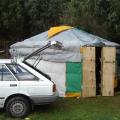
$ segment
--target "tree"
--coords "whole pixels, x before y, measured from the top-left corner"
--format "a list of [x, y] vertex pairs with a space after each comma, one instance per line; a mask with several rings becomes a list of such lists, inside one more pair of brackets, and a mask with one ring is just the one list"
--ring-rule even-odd
[[120, 37], [120, 20], [119, 22], [120, 16], [120, 1], [118, 0], [70, 0], [64, 4], [63, 13], [61, 18], [61, 22], [64, 24], [69, 24], [75, 26], [77, 26], [81, 28], [86, 30], [87, 31], [91, 32], [94, 34], [98, 35], [107, 39], [110, 39], [114, 41], [118, 41], [116, 39]]
[[21, 7], [19, 3], [19, 0], [15, 1], [17, 0], [11, 0], [13, 1], [7, 0], [1, 0], [0, 5], [0, 37], [2, 37], [8, 39], [16, 39], [21, 37], [22, 28], [22, 24], [23, 18], [21, 15]]
[[118, 0], [1, 0], [0, 5], [0, 38], [2, 38], [10, 40], [22, 40], [29, 37], [37, 34], [44, 31], [48, 30], [50, 27], [64, 24], [67, 25], [71, 25], [85, 30], [92, 33], [100, 36], [104, 38], [110, 39], [114, 41], [118, 41], [116, 40], [119, 39], [120, 35], [120, 5], [120, 1]]

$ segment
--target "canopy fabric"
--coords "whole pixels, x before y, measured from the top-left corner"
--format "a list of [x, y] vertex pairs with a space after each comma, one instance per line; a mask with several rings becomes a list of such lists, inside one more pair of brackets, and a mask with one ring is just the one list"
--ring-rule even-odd
[[70, 26], [61, 26], [57, 27], [54, 27], [49, 30], [32, 37], [24, 40], [25, 41], [18, 42], [10, 46], [10, 50], [11, 56], [17, 61], [20, 57], [21, 61], [24, 57], [47, 44], [49, 40], [50, 41], [58, 41], [62, 43], [64, 47], [60, 48], [56, 48], [53, 46], [43, 51], [38, 55], [27, 61], [28, 62], [32, 65], [34, 64], [38, 69], [47, 74], [51, 76], [51, 80], [56, 84], [59, 95], [59, 96], [70, 97], [78, 97], [81, 95], [82, 91], [82, 61], [84, 58], [82, 54], [82, 49], [80, 49], [81, 47], [86, 46], [91, 46], [95, 47], [102, 46], [100, 47], [107, 46], [119, 46], [119, 44], [106, 40], [95, 35], [93, 35], [82, 30], [77, 29]]
[[60, 26], [56, 27], [51, 27], [48, 32], [48, 38], [49, 38], [57, 34], [66, 30], [72, 29], [74, 27], [70, 26]]
[[[76, 29], [77, 28], [68, 27], [69, 29], [67, 30], [65, 30], [61, 32], [58, 34], [57, 33], [58, 32], [57, 29], [56, 30], [56, 35], [54, 31], [54, 35], [52, 37], [48, 38], [48, 31], [42, 33], [32, 37], [24, 40], [25, 41], [18, 42], [10, 46], [10, 50], [11, 56], [21, 58], [19, 57], [24, 57], [33, 52], [37, 49], [42, 47], [48, 43], [48, 41], [58, 41], [62, 43], [63, 45], [64, 46], [60, 49], [59, 49], [52, 47], [45, 50], [41, 53], [41, 59], [47, 61], [64, 63], [65, 62], [81, 62], [82, 58], [82, 54], [80, 54], [80, 47], [85, 46], [101, 47], [110, 46], [119, 46], [119, 44], [112, 42], [109, 41], [99, 37], [95, 35], [93, 35], [82, 30]], [[37, 57], [40, 55], [36, 56]], [[54, 27], [56, 28], [58, 27]], [[58, 28], [60, 28], [59, 26]], [[62, 27], [64, 28], [66, 27]], [[67, 26], [66, 28], [67, 29]]]

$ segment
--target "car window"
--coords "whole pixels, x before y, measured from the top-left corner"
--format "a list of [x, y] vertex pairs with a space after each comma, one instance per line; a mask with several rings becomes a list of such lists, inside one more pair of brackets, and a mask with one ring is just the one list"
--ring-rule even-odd
[[29, 80], [37, 80], [38, 78], [32, 74], [22, 67], [20, 65], [16, 64], [10, 64], [6, 66], [10, 67], [9, 68], [18, 79], [18, 80], [22, 81]]
[[15, 81], [15, 78], [14, 77], [6, 67], [5, 65], [0, 65], [0, 81]]

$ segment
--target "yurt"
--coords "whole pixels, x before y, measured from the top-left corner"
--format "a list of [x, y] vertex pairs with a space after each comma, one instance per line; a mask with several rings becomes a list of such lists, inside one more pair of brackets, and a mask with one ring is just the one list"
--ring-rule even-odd
[[[114, 90], [115, 70], [116, 48], [118, 44], [101, 38], [97, 36], [90, 34], [82, 30], [69, 26], [56, 26], [58, 27], [53, 27], [49, 29], [49, 30], [29, 38], [24, 40], [25, 41], [18, 42], [10, 46], [10, 51], [11, 57], [17, 60], [17, 59], [21, 59], [21, 60], [26, 56], [45, 45], [50, 41], [58, 41], [62, 43], [63, 47], [59, 48], [51, 47], [41, 52], [41, 53], [29, 60], [30, 64], [35, 65], [38, 69], [47, 74], [51, 77], [52, 81], [56, 82], [58, 93], [59, 91], [59, 96], [64, 97], [93, 97], [97, 95], [97, 91], [99, 91], [99, 95], [100, 94], [104, 96], [113, 96], [114, 94]], [[37, 63], [36, 65], [36, 61], [38, 61]]]

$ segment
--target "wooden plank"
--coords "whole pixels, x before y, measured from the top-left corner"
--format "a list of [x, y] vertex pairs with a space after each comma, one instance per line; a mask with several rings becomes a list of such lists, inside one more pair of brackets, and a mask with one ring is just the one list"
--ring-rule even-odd
[[116, 52], [116, 48], [114, 47], [104, 47], [102, 48], [101, 63], [102, 63], [101, 66], [101, 88], [102, 96], [114, 96], [114, 88], [115, 72], [115, 66]]
[[82, 51], [83, 53], [83, 79], [82, 86], [83, 84], [82, 89], [82, 96], [85, 97], [91, 97], [96, 96], [96, 86], [95, 71], [95, 47], [84, 47]]

